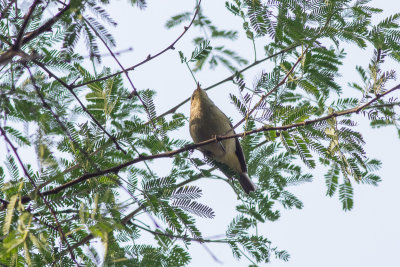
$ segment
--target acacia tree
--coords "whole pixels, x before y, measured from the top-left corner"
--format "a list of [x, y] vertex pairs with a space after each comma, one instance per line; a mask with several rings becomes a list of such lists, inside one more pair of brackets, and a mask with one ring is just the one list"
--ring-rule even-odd
[[[184, 25], [182, 32], [172, 43], [166, 43], [165, 48], [130, 66], [122, 66], [113, 50], [116, 42], [106, 28], [117, 24], [105, 11], [109, 1], [74, 1], [33, 0], [21, 7], [23, 1], [1, 0], [0, 5], [0, 62], [1, 66], [0, 109], [1, 154], [6, 157], [0, 166], [0, 219], [1, 225], [0, 263], [5, 266], [79, 265], [152, 266], [180, 266], [190, 263], [189, 249], [192, 242], [219, 242], [231, 247], [234, 258], [246, 257], [255, 263], [269, 262], [272, 256], [287, 261], [290, 254], [275, 247], [272, 242], [252, 230], [267, 220], [276, 221], [282, 208], [302, 208], [302, 201], [287, 190], [288, 186], [311, 181], [313, 177], [300, 167], [314, 168], [319, 165], [328, 167], [325, 176], [328, 196], [333, 196], [336, 190], [345, 211], [353, 208], [353, 185], [360, 183], [377, 185], [381, 178], [374, 173], [380, 166], [380, 160], [368, 158], [363, 148], [364, 140], [352, 115], [363, 114], [370, 120], [371, 127], [392, 126], [399, 128], [398, 101], [395, 96], [400, 86], [389, 82], [395, 78], [394, 70], [386, 70], [386, 59], [400, 61], [399, 14], [393, 15], [376, 24], [372, 24], [371, 17], [382, 10], [368, 6], [368, 0], [337, 0], [315, 1], [286, 0], [266, 1], [231, 0], [226, 2], [226, 16], [234, 16], [243, 21], [243, 28], [222, 30], [205, 15], [201, 1], [196, 2], [193, 10], [177, 14], [165, 23], [168, 28]], [[242, 114], [242, 119], [232, 123], [238, 134], [216, 137], [198, 144], [174, 136], [174, 131], [187, 126], [187, 115], [178, 111], [190, 99], [175, 104], [165, 113], [157, 115], [153, 99], [155, 91], [138, 89], [129, 74], [141, 66], [173, 50], [188, 31], [198, 32], [190, 55], [179, 52], [181, 61], [195, 78], [198, 72], [221, 65], [229, 69], [233, 74], [203, 89], [210, 90], [227, 82], [238, 85], [240, 94], [231, 94], [231, 101]], [[196, 225], [197, 216], [213, 219], [213, 209], [201, 203], [202, 189], [193, 184], [197, 179], [222, 179], [237, 195], [240, 202], [223, 239], [206, 239]], [[248, 195], [241, 191], [234, 174], [225, 166], [207, 159], [193, 157], [193, 150], [199, 146], [239, 136], [247, 161], [249, 174], [259, 190]], [[345, 56], [344, 42], [361, 48], [374, 47], [369, 66], [357, 66], [355, 72], [361, 77], [362, 85], [351, 81], [345, 90], [338, 84], [339, 68]], [[253, 44], [254, 60], [248, 60], [229, 48], [229, 42], [234, 41], [242, 30]], [[102, 45], [120, 66], [119, 70], [103, 69], [100, 73], [83, 67], [88, 62], [99, 64], [102, 58], [98, 45]], [[252, 88], [246, 84], [246, 71], [267, 62], [273, 66], [258, 75]], [[161, 158], [172, 158], [169, 175], [160, 177], [152, 166]], [[80, 38], [84, 39], [90, 54], [88, 59], [74, 50]], [[25, 151], [34, 151], [37, 162], [28, 165]], [[131, 0], [133, 8], [146, 9], [145, 0]], [[145, 232], [150, 233], [155, 239], [147, 242], [139, 237]], [[216, 37], [226, 41], [224, 46], [212, 46]], [[103, 250], [99, 250], [90, 242], [101, 239]], [[349, 97], [348, 88], [354, 88], [359, 97]], [[257, 51], [256, 41], [263, 42], [264, 51]], [[142, 224], [141, 219], [145, 215], [152, 224]], [[45, 15], [47, 10], [52, 10], [52, 18]], [[218, 169], [229, 175], [223, 177]], [[256, 53], [265, 57], [258, 60]]]

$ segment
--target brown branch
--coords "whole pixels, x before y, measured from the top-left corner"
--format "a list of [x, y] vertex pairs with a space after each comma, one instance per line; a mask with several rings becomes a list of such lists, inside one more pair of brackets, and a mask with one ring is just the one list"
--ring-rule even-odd
[[126, 152], [118, 143], [115, 137], [110, 134], [97, 120], [87, 109], [73, 90], [72, 87], [65, 82], [53, 73], [42, 63], [36, 60], [33, 60], [34, 63], [40, 67], [46, 72], [47, 72], [49, 76], [54, 78], [61, 84], [70, 91], [70, 92], [78, 102], [81, 107], [85, 112], [102, 131], [112, 140], [118, 150], [119, 150], [126, 154]]
[[42, 0], [35, 0], [30, 7], [27, 14], [24, 16], [24, 20], [20, 30], [18, 34], [15, 42], [13, 46], [12, 45], [12, 50], [17, 51], [19, 51], [23, 43], [22, 42], [23, 39], [22, 39], [25, 33], [26, 28], [34, 11], [36, 7], [41, 1]]
[[0, 65], [5, 65], [12, 61], [12, 60], [15, 56], [19, 55], [19, 52], [11, 49], [9, 49], [0, 55]]
[[9, 9], [16, 0], [11, 0], [8, 4], [2, 11], [0, 16], [0, 20], [3, 20], [1, 19], [5, 18], [5, 14], [7, 14]]
[[[89, 234], [80, 241], [71, 246], [72, 251], [73, 250], [85, 244], [95, 237], [93, 234]], [[67, 253], [68, 252], [64, 250], [64, 252], [63, 250], [55, 261], [54, 260], [51, 266], [55, 266], [55, 264], [61, 257]]]
[[[300, 127], [312, 124], [332, 118], [359, 112], [369, 106], [376, 101], [386, 95], [400, 88], [400, 84], [382, 94], [380, 94], [367, 103], [359, 107], [354, 108], [332, 113], [326, 116], [315, 119], [293, 124], [281, 126], [265, 126], [249, 131], [233, 135], [219, 136], [194, 144], [187, 145], [179, 149], [158, 154], [146, 156], [141, 155], [137, 158], [114, 167], [97, 172], [85, 174], [82, 176], [62, 185], [42, 193], [44, 196], [49, 195], [56, 194], [61, 191], [74, 185], [85, 181], [92, 178], [112, 173], [118, 173], [122, 169], [139, 162], [160, 158], [164, 158], [171, 157], [177, 154], [203, 146], [212, 143], [216, 143], [228, 139], [241, 137], [264, 131], [285, 131], [289, 129]], [[23, 204], [31, 201], [30, 196], [25, 196], [22, 198]]]
[[[36, 30], [29, 33], [22, 39], [25, 29], [25, 28], [19, 32], [17, 40], [13, 46], [5, 52], [0, 55], [0, 65], [5, 65], [12, 61], [15, 56], [20, 56], [29, 61], [31, 58], [21, 51], [20, 48], [24, 45], [44, 32], [49, 31], [54, 24], [54, 23], [58, 21], [61, 16], [70, 8], [70, 5], [66, 5], [64, 9], [63, 9], [52, 18]], [[7, 40], [1, 40], [10, 45], [12, 44]], [[26, 18], [23, 23], [27, 22]], [[41, 1], [35, 1], [36, 3]]]
[[138, 213], [146, 207], [143, 205], [142, 205], [140, 206], [136, 209], [124, 217], [121, 221], [121, 223], [125, 225], [127, 223], [128, 223], [131, 218], [132, 218]]
[[[192, 19], [189, 24], [189, 25], [184, 27], [184, 30], [178, 38], [176, 39], [169, 45], [164, 49], [158, 53], [153, 56], [149, 54], [145, 59], [138, 63], [126, 69], [125, 71], [132, 71], [136, 68], [161, 55], [167, 51], [169, 50], [173, 50], [175, 49], [175, 45], [184, 35], [189, 29], [192, 25], [198, 13], [200, 6], [201, 0], [200, 0], [198, 4], [195, 12]], [[90, 81], [75, 85], [72, 86], [73, 89], [87, 85], [93, 83], [100, 81], [106, 80], [113, 77], [121, 74], [125, 72], [124, 71], [120, 71], [115, 73], [114, 73], [104, 77]]]
[[25, 65], [26, 69], [27, 69], [34, 88], [42, 103], [43, 107], [47, 109], [52, 115], [65, 133], [66, 133], [68, 138], [74, 145], [78, 147], [78, 148], [85, 156], [89, 161], [89, 155], [82, 149], [78, 143], [72, 136], [69, 130], [68, 129], [61, 120], [59, 116], [54, 112], [48, 103], [47, 103], [42, 94], [30, 69], [27, 65]]
[[6, 142], [11, 148], [19, 163], [25, 175], [35, 189], [39, 196], [43, 201], [52, 214], [55, 220], [61, 239], [61, 240], [65, 241], [72, 259], [76, 264], [78, 267], [79, 265], [75, 258], [75, 256], [72, 249], [68, 242], [60, 224], [57, 218], [57, 216], [54, 210], [46, 199], [41, 193], [37, 191], [37, 186], [35, 182], [25, 167], [18, 153], [16, 148], [9, 139], [6, 134], [6, 133], [0, 125], [0, 132], [3, 136]]
[[[243, 118], [237, 123], [235, 125], [232, 129], [235, 129], [242, 123], [256, 110], [259, 105], [261, 105], [264, 100], [274, 92], [281, 86], [285, 83], [288, 78], [293, 72], [296, 67], [300, 62], [304, 56], [307, 52], [309, 48], [308, 46], [299, 57], [298, 59], [292, 67], [287, 73], [281, 81], [272, 89], [261, 97], [259, 101], [254, 106], [246, 115], [244, 118]], [[225, 133], [226, 134], [229, 132]]]
[[[67, 168], [62, 171], [59, 175], [64, 175], [77, 169], [81, 167], [83, 165], [80, 163], [78, 163], [74, 165]], [[107, 148], [108, 147], [107, 145], [103, 145], [95, 151], [87, 155], [87, 157], [85, 154], [86, 159], [90, 160], [90, 158], [94, 156], [103, 151], [103, 149]], [[38, 184], [39, 189], [43, 188], [44, 187], [56, 179], [58, 175], [55, 175], [53, 178], [46, 181], [39, 185]]]
[[22, 41], [22, 45], [26, 44], [27, 43], [41, 34], [47, 31], [51, 30], [51, 28], [60, 18], [70, 7], [69, 3], [68, 5], [65, 5], [65, 7], [53, 17], [37, 29], [31, 32], [24, 37]]

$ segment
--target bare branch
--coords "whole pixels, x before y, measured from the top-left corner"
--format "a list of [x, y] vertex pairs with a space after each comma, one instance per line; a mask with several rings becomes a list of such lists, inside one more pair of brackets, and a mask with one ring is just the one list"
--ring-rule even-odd
[[[198, 4], [195, 12], [191, 21], [188, 26], [185, 26], [183, 31], [182, 34], [163, 50], [153, 56], [149, 54], [145, 59], [133, 66], [126, 69], [125, 71], [133, 71], [136, 67], [140, 66], [157, 57], [169, 50], [173, 50], [175, 49], [175, 45], [184, 35], [189, 29], [192, 25], [198, 13], [200, 7], [201, 1], [202, 0], [200, 0]], [[125, 72], [124, 71], [120, 71], [113, 74], [97, 79], [79, 84], [72, 86], [73, 89], [76, 88], [88, 85], [89, 84], [100, 81], [106, 80], [113, 77], [121, 74]]]

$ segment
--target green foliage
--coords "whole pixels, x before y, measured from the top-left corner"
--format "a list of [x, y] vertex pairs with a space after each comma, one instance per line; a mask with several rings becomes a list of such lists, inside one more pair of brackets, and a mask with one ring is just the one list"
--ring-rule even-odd
[[179, 207], [179, 208], [189, 212], [190, 213], [195, 214], [201, 217], [210, 218], [212, 218], [211, 219], [215, 217], [214, 211], [209, 207], [203, 204], [192, 201], [189, 199], [176, 199], [172, 204], [173, 207]]
[[[0, 102], [1, 152], [5, 159], [0, 166], [0, 264], [8, 266], [74, 265], [135, 266], [184, 266], [190, 264], [190, 250], [192, 242], [218, 242], [230, 246], [234, 257], [249, 259], [253, 265], [269, 262], [274, 258], [286, 261], [291, 257], [285, 250], [280, 250], [266, 237], [258, 233], [259, 225], [280, 219], [280, 209], [303, 209], [303, 202], [290, 191], [290, 187], [312, 181], [313, 177], [303, 169], [325, 167], [326, 196], [332, 197], [337, 193], [344, 211], [353, 209], [357, 183], [378, 185], [381, 179], [375, 172], [381, 168], [381, 161], [367, 157], [364, 139], [351, 115], [358, 112], [369, 120], [372, 127], [395, 126], [400, 135], [399, 99], [385, 95], [396, 75], [395, 70], [387, 70], [387, 59], [400, 62], [400, 14], [394, 14], [373, 25], [373, 15], [383, 11], [367, 5], [369, 1], [309, 1], [291, 0], [269, 1], [232, 0], [225, 3], [227, 14], [240, 21], [241, 29], [220, 29], [206, 14], [203, 4], [189, 12], [180, 11], [164, 24], [169, 29], [193, 20], [192, 26], [183, 32], [194, 31], [193, 44], [179, 51], [181, 62], [187, 66], [194, 78], [208, 68], [225, 67], [231, 74], [208, 88], [230, 81], [239, 87], [239, 94], [230, 93], [230, 100], [244, 118], [242, 131], [249, 131], [240, 140], [247, 163], [248, 173], [259, 189], [247, 196], [240, 188], [237, 173], [221, 163], [194, 157], [188, 147], [191, 142], [178, 136], [188, 124], [188, 114], [177, 113], [182, 104], [172, 107], [170, 114], [159, 115], [155, 96], [158, 89], [126, 88], [123, 71], [106, 68], [92, 70], [84, 66], [101, 63], [100, 43], [112, 50], [117, 44], [109, 29], [118, 25], [107, 12], [109, 0], [70, 1], [69, 5], [52, 1], [35, 1], [29, 20], [25, 9], [9, 1], [0, 1]], [[239, 197], [235, 216], [228, 225], [223, 239], [206, 239], [196, 224], [198, 220], [211, 220], [218, 216], [213, 209], [213, 203], [203, 204], [201, 198], [205, 189], [192, 184], [199, 179], [219, 179]], [[369, 66], [356, 66], [359, 79], [347, 83], [356, 92], [351, 95], [341, 82], [341, 67], [346, 54], [344, 43], [374, 49]], [[239, 36], [246, 36], [249, 46], [242, 49], [253, 49], [254, 61], [243, 58], [241, 49], [233, 49]], [[246, 71], [264, 62], [267, 69], [258, 72], [250, 89]], [[130, 71], [175, 47], [175, 42], [155, 56], [149, 56]], [[89, 60], [76, 51], [82, 40], [89, 54]], [[146, 0], [130, 0], [131, 4], [143, 9], [148, 5]], [[26, 161], [27, 152], [35, 156], [36, 162], [30, 166]], [[164, 171], [160, 174], [161, 157], [169, 158]], [[104, 251], [90, 243], [95, 237], [101, 243]], [[3, 58], [12, 51], [20, 53], [9, 60]], [[257, 44], [262, 44], [265, 51], [257, 51]], [[21, 43], [16, 43], [23, 28]], [[226, 177], [221, 177], [217, 167]]]
[[174, 16], [169, 20], [167, 21], [165, 25], [167, 28], [171, 28], [181, 24], [181, 23], [185, 21], [189, 21], [191, 19], [192, 15], [193, 14], [189, 12], [185, 12]]
[[196, 66], [195, 70], [199, 70], [202, 68], [213, 48], [210, 45], [210, 41], [203, 40], [195, 49], [192, 53], [190, 59], [186, 59], [186, 58], [183, 53], [184, 52], [179, 51], [180, 58], [182, 63], [196, 62]]

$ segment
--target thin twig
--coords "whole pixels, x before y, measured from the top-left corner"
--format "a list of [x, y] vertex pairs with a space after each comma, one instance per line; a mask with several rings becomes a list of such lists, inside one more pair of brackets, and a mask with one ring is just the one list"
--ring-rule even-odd
[[138, 94], [137, 90], [132, 81], [129, 75], [129, 74], [120, 62], [112, 50], [107, 43], [93, 26], [86, 18], [82, 18], [89, 26], [94, 32], [99, 39], [100, 39], [111, 55], [120, 67], [125, 74], [133, 90], [132, 94], [136, 96], [142, 104], [147, 114], [147, 115], [151, 122], [154, 132], [154, 133], [158, 132], [158, 131], [157, 127], [147, 106], [140, 95]]
[[70, 91], [70, 92], [78, 102], [81, 107], [85, 112], [102, 131], [112, 140], [118, 150], [122, 151], [125, 155], [127, 153], [126, 152], [118, 143], [115, 137], [110, 134], [97, 120], [87, 109], [76, 94], [70, 85], [69, 85], [60, 78], [57, 76], [52, 72], [42, 63], [36, 60], [32, 60], [35, 64], [42, 68], [44, 71], [48, 73], [48, 75], [54, 78], [61, 84]]
[[[167, 51], [169, 50], [173, 50], [175, 49], [175, 45], [184, 35], [189, 29], [192, 26], [193, 22], [197, 15], [199, 10], [201, 1], [199, 1], [195, 12], [192, 19], [189, 24], [189, 25], [184, 27], [184, 30], [178, 38], [176, 39], [169, 45], [164, 49], [158, 53], [153, 56], [149, 54], [145, 59], [138, 63], [126, 69], [125, 71], [132, 71], [136, 68], [161, 55]], [[73, 89], [87, 85], [93, 83], [100, 81], [106, 80], [113, 77], [121, 74], [125, 72], [124, 71], [120, 71], [97, 79], [72, 86]]]
[[288, 78], [293, 72], [296, 67], [300, 62], [306, 54], [309, 48], [308, 46], [299, 57], [295, 63], [292, 67], [286, 74], [282, 80], [273, 88], [268, 92], [261, 97], [260, 99], [254, 106], [246, 115], [246, 116], [233, 126], [232, 130], [229, 130], [226, 134], [229, 132], [230, 132], [235, 129], [249, 117], [263, 102], [266, 98], [274, 92], [281, 86], [285, 83]]
[[[49, 31], [51, 28], [60, 18], [70, 7], [69, 3], [58, 13], [37, 29], [25, 35], [25, 37], [13, 45], [11, 43], [7, 40], [2, 39], [2, 41], [11, 46], [12, 45], [12, 47], [0, 55], [0, 65], [4, 65], [12, 61], [12, 59], [16, 56], [26, 57], [27, 55], [20, 50], [21, 47], [44, 32]], [[24, 35], [21, 30], [17, 39]], [[27, 58], [29, 59], [29, 55]]]
[[35, 0], [30, 7], [27, 14], [24, 16], [24, 20], [20, 30], [18, 34], [15, 42], [12, 48], [12, 50], [17, 51], [19, 51], [23, 43], [23, 37], [25, 33], [26, 27], [27, 27], [31, 17], [36, 7], [41, 1], [42, 0]]
[[50, 112], [62, 129], [67, 135], [67, 136], [72, 143], [83, 153], [86, 158], [90, 161], [89, 155], [88, 155], [86, 151], [82, 149], [78, 142], [73, 138], [70, 132], [63, 122], [61, 122], [61, 120], [59, 116], [54, 112], [48, 103], [47, 103], [42, 94], [30, 69], [28, 66], [25, 66], [29, 73], [32, 84], [34, 88], [42, 103], [43, 107], [50, 111]]
[[70, 4], [66, 4], [63, 9], [58, 12], [55, 16], [50, 19], [45, 23], [37, 29], [31, 32], [24, 37], [22, 41], [22, 45], [24, 45], [41, 34], [47, 31], [51, 30], [51, 28], [61, 17], [63, 15], [69, 10], [70, 6]]

